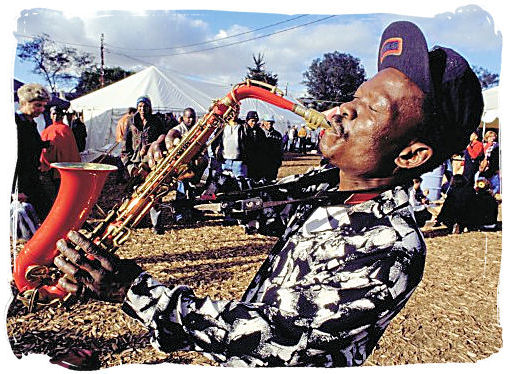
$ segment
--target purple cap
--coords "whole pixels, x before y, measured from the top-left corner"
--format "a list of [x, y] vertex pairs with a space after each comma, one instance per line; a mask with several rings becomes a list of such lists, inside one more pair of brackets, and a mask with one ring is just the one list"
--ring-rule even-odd
[[378, 61], [378, 72], [389, 67], [395, 68], [403, 73], [419, 86], [424, 93], [429, 94], [432, 88], [429, 67], [428, 47], [424, 36], [420, 29], [413, 23], [406, 21], [399, 21], [391, 24], [384, 30], [380, 43]]

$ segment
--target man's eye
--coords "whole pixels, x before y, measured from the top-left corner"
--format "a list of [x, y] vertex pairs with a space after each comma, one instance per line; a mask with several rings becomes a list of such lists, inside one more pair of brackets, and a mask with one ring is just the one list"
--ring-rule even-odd
[[369, 108], [371, 111], [378, 112], [375, 108], [370, 105]]

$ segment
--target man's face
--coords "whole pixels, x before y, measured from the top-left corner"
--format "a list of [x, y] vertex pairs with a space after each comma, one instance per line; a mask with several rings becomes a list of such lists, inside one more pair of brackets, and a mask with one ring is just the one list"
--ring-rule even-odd
[[257, 119], [253, 118], [252, 118], [248, 120], [247, 123], [249, 127], [253, 128], [257, 123], [258, 122]]
[[381, 71], [372, 78], [361, 85], [356, 92], [353, 101], [344, 103], [340, 106], [340, 116], [336, 116], [332, 128], [324, 133], [320, 146], [323, 155], [330, 159], [331, 163], [339, 167], [345, 177], [360, 178], [382, 178], [391, 176], [396, 166], [394, 160], [409, 143], [412, 138], [412, 132], [422, 120], [422, 107], [424, 95], [417, 85], [408, 79], [404, 74], [393, 68], [389, 68]]
[[476, 138], [478, 138], [476, 133], [472, 133], [470, 136], [470, 141], [472, 142], [476, 140], [478, 139]]
[[270, 131], [273, 125], [273, 122], [268, 121], [264, 121], [264, 128], [269, 131]]
[[139, 102], [137, 106], [137, 110], [141, 117], [144, 118], [144, 116], [149, 114], [151, 111], [151, 107], [144, 102]]
[[24, 102], [20, 102], [20, 111], [25, 114], [33, 118], [35, 118], [42, 114], [44, 112], [47, 101], [40, 101], [36, 100], [34, 101], [28, 102], [22, 101]]
[[186, 110], [185, 112], [184, 110], [183, 116], [182, 118], [184, 123], [189, 127], [191, 127], [196, 121], [196, 116], [193, 112]]

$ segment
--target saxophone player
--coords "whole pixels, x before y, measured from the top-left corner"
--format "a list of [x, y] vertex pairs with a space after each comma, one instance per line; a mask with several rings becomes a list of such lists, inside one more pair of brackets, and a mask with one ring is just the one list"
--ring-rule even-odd
[[[483, 104], [480, 83], [466, 60], [452, 49], [440, 47], [428, 52], [426, 40], [417, 26], [409, 22], [393, 22], [383, 32], [378, 52], [378, 73], [359, 87], [352, 102], [342, 103], [331, 128], [324, 133], [320, 143], [321, 152], [340, 170], [338, 186], [325, 183], [305, 188], [316, 193], [322, 190], [357, 191], [341, 204], [327, 205], [304, 202], [293, 206], [286, 228], [240, 300], [215, 300], [198, 296], [187, 286], [166, 287], [146, 273], [134, 261], [121, 261], [114, 255], [105, 253], [75, 231], [69, 234], [70, 240], [82, 247], [80, 251], [70, 247], [63, 240], [57, 243], [62, 256], [56, 258], [55, 263], [61, 271], [69, 276], [60, 280], [60, 287], [77, 294], [83, 287], [99, 299], [122, 303], [123, 311], [150, 329], [152, 345], [163, 351], [186, 350], [198, 351], [225, 366], [315, 366], [328, 367], [359, 366], [367, 359], [390, 322], [404, 306], [421, 280], [425, 262], [425, 244], [410, 207], [406, 190], [402, 186], [424, 172], [430, 170], [464, 147], [467, 136], [479, 125]], [[89, 253], [97, 259], [89, 260], [84, 253]]]

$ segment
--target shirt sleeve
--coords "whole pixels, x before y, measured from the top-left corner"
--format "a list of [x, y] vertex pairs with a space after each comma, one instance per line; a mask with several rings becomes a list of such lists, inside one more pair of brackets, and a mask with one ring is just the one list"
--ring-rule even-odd
[[[228, 175], [221, 176], [216, 183], [216, 191], [224, 193], [247, 190], [262, 187], [262, 189], [234, 198], [234, 205], [230, 206], [233, 210], [232, 216], [238, 219], [241, 225], [250, 233], [259, 233], [270, 236], [281, 236], [284, 232], [289, 219], [298, 208], [298, 204], [288, 201], [313, 196], [317, 191], [329, 189], [338, 183], [339, 174], [337, 169], [328, 165], [312, 168], [304, 174], [292, 175], [280, 179], [273, 183], [264, 179], [258, 180], [243, 177], [235, 178]], [[235, 207], [250, 198], [259, 198], [264, 202], [285, 201], [288, 203], [277, 206], [265, 208], [258, 210], [236, 213]]]

